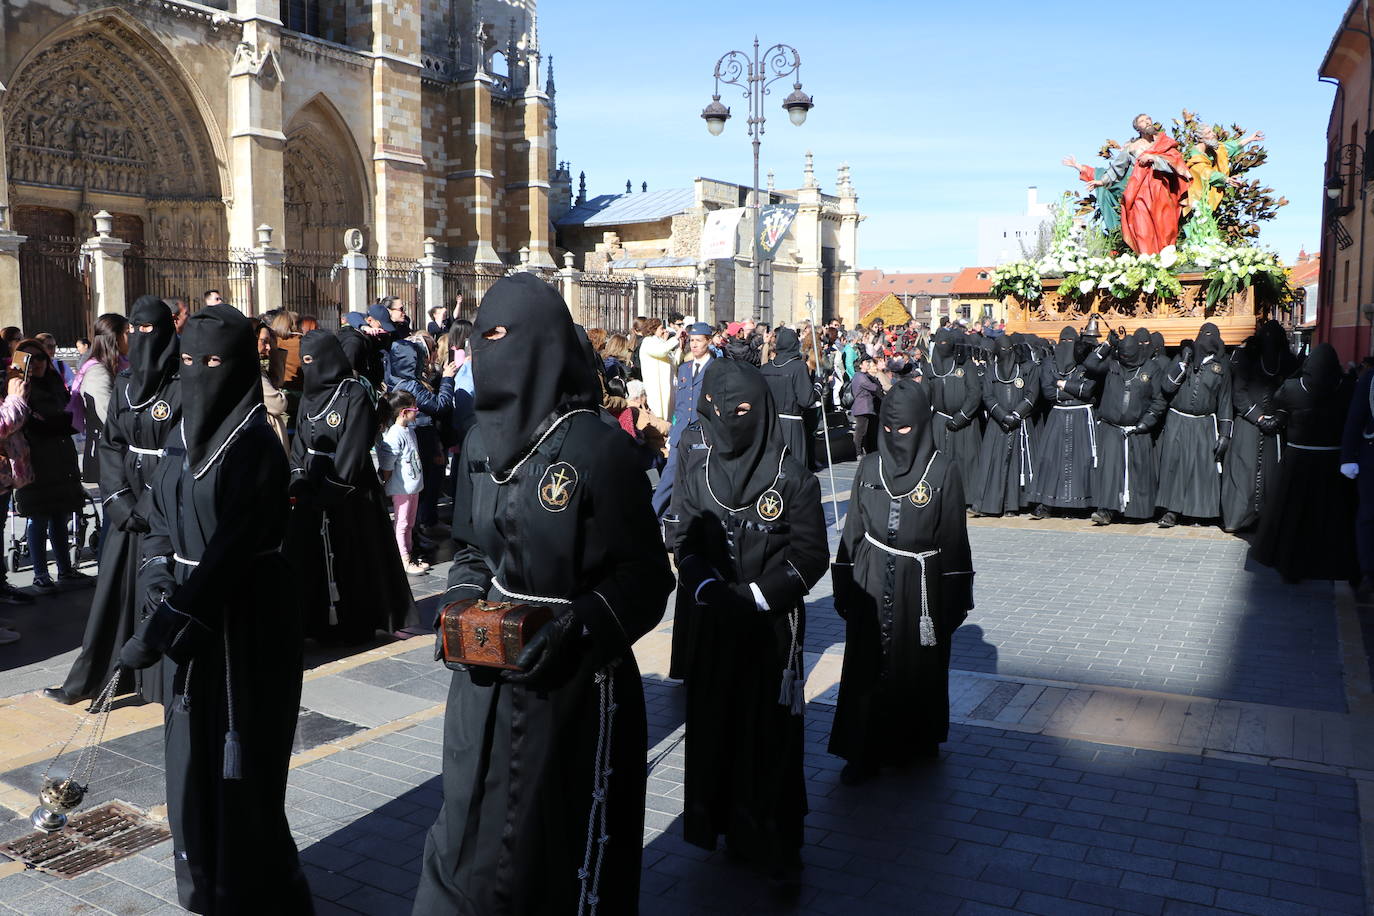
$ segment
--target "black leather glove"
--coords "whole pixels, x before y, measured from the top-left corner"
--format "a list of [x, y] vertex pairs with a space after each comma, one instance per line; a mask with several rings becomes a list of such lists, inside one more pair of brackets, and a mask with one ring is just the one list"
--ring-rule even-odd
[[678, 562], [679, 587], [685, 590], [690, 595], [694, 594], [698, 586], [707, 579], [718, 578], [718, 574], [708, 561], [699, 555], [692, 555], [681, 558]]
[[129, 515], [119, 526], [120, 530], [130, 533], [146, 533], [150, 531], [150, 526], [146, 520], [135, 512]]
[[1281, 431], [1282, 427], [1281, 421], [1278, 417], [1270, 415], [1264, 415], [1257, 420], [1256, 425], [1263, 433], [1271, 435], [1276, 434]]
[[1220, 436], [1214, 448], [1214, 459], [1219, 462], [1223, 460], [1228, 452], [1231, 439], [1229, 436]]
[[833, 605], [838, 615], [847, 621], [854, 584], [852, 565], [831, 564], [831, 570], [833, 601]]
[[295, 475], [291, 480], [288, 487], [288, 494], [294, 501], [295, 505], [304, 508], [308, 508], [314, 505], [314, 488], [304, 475]]
[[166, 601], [162, 600], [154, 611], [125, 643], [120, 652], [120, 665], [135, 669], [147, 668], [165, 656], [179, 663], [190, 660], [202, 638], [210, 634], [209, 629], [196, 619], [171, 607]]
[[1184, 340], [1181, 345], [1178, 354], [1179, 361], [1186, 366], [1192, 365], [1194, 354], [1194, 346], [1192, 340]]
[[1115, 349], [1120, 339], [1115, 329], [1113, 329], [1108, 331], [1107, 339], [1107, 343], [1111, 349]]
[[721, 609], [758, 610], [757, 603], [747, 585], [741, 584], [731, 584], [719, 579], [710, 579], [696, 590], [696, 603]]
[[1126, 435], [1145, 435], [1150, 432], [1150, 428], [1142, 423], [1138, 423], [1126, 431]]
[[515, 659], [521, 670], [504, 672], [503, 677], [506, 681], [538, 691], [547, 691], [558, 687], [567, 682], [576, 671], [581, 659], [581, 623], [572, 611], [565, 611], [540, 629]]

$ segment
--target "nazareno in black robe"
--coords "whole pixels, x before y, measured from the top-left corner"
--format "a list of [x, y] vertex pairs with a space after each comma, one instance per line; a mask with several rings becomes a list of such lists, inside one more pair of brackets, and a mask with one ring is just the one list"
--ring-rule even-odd
[[[816, 476], [783, 448], [767, 386], [756, 370], [737, 361], [717, 360], [707, 365], [698, 427], [707, 446], [706, 457], [678, 479], [680, 516], [675, 545], [681, 594], [695, 598], [687, 682], [684, 836], [689, 843], [712, 850], [723, 833], [731, 850], [778, 875], [798, 867], [807, 805], [803, 764], [804, 596], [826, 571], [830, 554]], [[742, 402], [752, 406], [743, 416], [734, 412]]]
[[[647, 727], [641, 680], [631, 645], [660, 621], [673, 582], [646, 487], [629, 485], [641, 471], [628, 438], [599, 419], [600, 385], [582, 355], [561, 297], [539, 279], [526, 273], [497, 281], [478, 310], [473, 338], [478, 423], [468, 435], [455, 486], [454, 555], [445, 602], [481, 597], [547, 605], [572, 626], [558, 653], [557, 677], [536, 690], [487, 667], [453, 672], [444, 719], [443, 806], [426, 840], [414, 911], [417, 916], [561, 916], [594, 910], [609, 915], [637, 912], [645, 798]], [[499, 341], [484, 338], [498, 326], [507, 330]]]
[[[115, 378], [105, 424], [98, 442], [102, 508], [108, 520], [100, 549], [100, 565], [81, 649], [61, 688], [71, 702], [97, 697], [118, 666], [119, 651], [149, 609], [137, 587], [143, 535], [148, 529], [149, 486], [161, 461], [170, 454], [174, 462], [182, 459], [178, 429], [181, 418], [180, 386], [176, 373], [180, 363], [179, 346], [170, 310], [158, 297], [140, 296], [132, 308], [129, 355], [131, 366]], [[148, 702], [163, 702], [161, 664], [135, 672], [120, 685], [130, 687]], [[142, 325], [153, 325], [150, 333], [136, 330]]]
[[1087, 355], [1085, 341], [1080, 341], [1075, 328], [1065, 327], [1052, 357], [1042, 362], [1040, 381], [1042, 398], [1050, 407], [1042, 427], [1035, 469], [1035, 479], [1029, 495], [1030, 501], [1052, 507], [1081, 509], [1093, 505], [1092, 479], [1098, 458], [1096, 428], [1093, 403], [1097, 382], [1087, 375], [1081, 364]]
[[[672, 627], [669, 678], [685, 681], [691, 659], [693, 636], [693, 624], [697, 608], [694, 595], [685, 594], [682, 589], [677, 589], [674, 596], [674, 610]], [[677, 463], [683, 477], [699, 474], [708, 454], [708, 447], [701, 424], [695, 423], [684, 429], [675, 450]], [[682, 489], [674, 488], [669, 510], [665, 515], [665, 541], [670, 547], [676, 543], [682, 516]]]
[[[930, 442], [927, 401], [918, 387], [899, 382], [884, 401], [879, 453], [863, 457], [854, 479], [848, 516], [833, 570], [836, 608], [846, 617], [846, 643], [838, 701], [829, 746], [830, 753], [862, 765], [903, 764], [917, 756], [933, 754], [948, 735], [949, 713], [948, 676], [952, 636], [971, 610], [973, 573], [961, 481], [957, 467]], [[887, 433], [907, 424], [913, 427], [907, 437]], [[886, 449], [880, 447], [884, 436], [896, 441]], [[895, 474], [888, 470], [894, 462], [901, 470]]]
[[[287, 464], [278, 439], [266, 423], [253, 324], [231, 306], [209, 306], [189, 318], [180, 346], [193, 360], [181, 368], [185, 461], [163, 461], [153, 482], [140, 590], [158, 588], [170, 593], [165, 607], [149, 617], [130, 642], [164, 648], [167, 799], [179, 899], [184, 908], [202, 914], [310, 913], [314, 910], [283, 807], [302, 685], [302, 641], [294, 575], [280, 549], [288, 525]], [[169, 615], [178, 631], [169, 639], [155, 640], [160, 625]], [[211, 354], [222, 357], [222, 365], [210, 369], [202, 362]]]
[[1093, 482], [1094, 502], [1097, 508], [1120, 513], [1128, 518], [1147, 519], [1155, 514], [1157, 487], [1155, 460], [1150, 433], [1157, 426], [1166, 407], [1164, 397], [1151, 371], [1152, 365], [1136, 337], [1125, 337], [1115, 344], [1105, 343], [1097, 347], [1084, 361], [1084, 371], [1101, 381], [1101, 397], [1096, 411], [1098, 459]]
[[1220, 337], [1210, 322], [1198, 336], [1192, 359], [1186, 367], [1176, 362], [1163, 378], [1162, 390], [1171, 399], [1158, 442], [1158, 485], [1157, 504], [1167, 510], [1200, 519], [1217, 517], [1220, 512], [1220, 470], [1215, 452], [1219, 439], [1230, 436], [1232, 425], [1232, 385], [1231, 368]]
[[329, 643], [360, 644], [372, 640], [377, 630], [392, 632], [416, 621], [413, 599], [385, 505], [383, 489], [370, 453], [378, 427], [370, 393], [356, 378], [337, 337], [325, 331], [311, 331], [301, 342], [305, 386], [291, 452], [291, 493], [294, 498], [286, 550], [299, 579], [306, 635]]
[[772, 359], [759, 368], [767, 383], [776, 408], [784, 441], [790, 453], [810, 469], [811, 465], [808, 428], [805, 419], [806, 411], [816, 403], [817, 397], [807, 364], [801, 353], [798, 337], [794, 330], [784, 327], [777, 330], [777, 350]]
[[1338, 358], [1330, 344], [1319, 344], [1308, 357], [1300, 375], [1284, 382], [1273, 399], [1273, 407], [1287, 416], [1287, 440], [1275, 487], [1265, 507], [1253, 547], [1254, 560], [1278, 570], [1288, 581], [1307, 579], [1358, 580], [1360, 572], [1353, 530], [1358, 500], [1356, 483], [1340, 473], [1342, 438], [1353, 386], [1341, 371]]
[[936, 447], [952, 458], [959, 467], [964, 479], [978, 480], [978, 463], [982, 431], [979, 420], [983, 396], [981, 370], [967, 355], [962, 333], [946, 328], [935, 333], [930, 362], [931, 373], [926, 378], [935, 415], [933, 433]]
[[1278, 429], [1262, 430], [1259, 425], [1263, 418], [1275, 416], [1271, 400], [1282, 383], [1297, 370], [1297, 361], [1288, 348], [1286, 334], [1277, 322], [1268, 321], [1233, 360], [1233, 435], [1223, 466], [1221, 497], [1222, 528], [1228, 532], [1248, 529], [1258, 522], [1277, 479], [1284, 447], [1282, 434]]
[[1017, 346], [1020, 342], [1003, 335], [995, 338], [993, 358], [983, 374], [983, 403], [989, 415], [977, 464], [979, 477], [968, 484], [973, 511], [985, 515], [1001, 515], [1007, 512], [1017, 512], [1029, 505], [1028, 490], [1033, 487], [1038, 432], [1031, 419], [1039, 393], [1039, 378], [1035, 363], [1018, 361]]

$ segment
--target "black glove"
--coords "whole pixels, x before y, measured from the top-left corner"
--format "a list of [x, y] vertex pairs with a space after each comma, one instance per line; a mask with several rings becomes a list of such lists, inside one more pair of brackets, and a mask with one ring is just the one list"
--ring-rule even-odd
[[1282, 424], [1280, 420], [1277, 416], [1265, 415], [1259, 418], [1256, 423], [1257, 427], [1265, 434], [1276, 434], [1282, 430]]
[[147, 521], [135, 512], [129, 515], [119, 526], [120, 530], [130, 533], [146, 533], [151, 530]]
[[1113, 349], [1115, 349], [1120, 339], [1115, 329], [1110, 329], [1107, 338], [1107, 344]]
[[1192, 340], [1184, 340], [1181, 345], [1178, 354], [1179, 361], [1184, 365], [1188, 366], [1192, 364], [1194, 355], [1194, 346]]
[[1150, 432], [1150, 428], [1143, 423], [1138, 423], [1126, 431], [1126, 435], [1145, 435]]
[[515, 659], [521, 670], [504, 672], [503, 679], [537, 691], [547, 691], [558, 687], [567, 682], [575, 672], [581, 660], [581, 623], [573, 612], [565, 611], [540, 629]]
[[312, 507], [314, 503], [314, 488], [304, 475], [297, 475], [292, 478], [288, 487], [288, 494], [294, 501], [295, 505], [304, 508]]
[[210, 633], [209, 629], [198, 620], [171, 607], [166, 601], [162, 600], [154, 611], [122, 647], [120, 654], [120, 665], [139, 670], [149, 667], [164, 655], [180, 664], [189, 661], [202, 638]]
[[679, 587], [685, 590], [687, 594], [692, 595], [700, 584], [708, 579], [718, 578], [718, 574], [708, 561], [699, 555], [692, 555], [681, 558], [678, 562]]
[[722, 609], [759, 610], [757, 603], [747, 585], [741, 584], [731, 584], [719, 579], [710, 579], [696, 591], [696, 603]]
[[1214, 449], [1214, 459], [1219, 462], [1223, 460], [1228, 452], [1229, 446], [1231, 440], [1229, 436], [1220, 436], [1218, 439]]
[[1011, 423], [1011, 429], [1014, 429], [1022, 425], [1024, 418], [1020, 415], [1019, 411], [1013, 410], [1006, 414], [1005, 419]]
[[948, 431], [958, 431], [969, 426], [972, 421], [971, 418], [966, 418], [961, 414], [957, 414], [946, 421], [946, 427]]
[[833, 598], [833, 605], [838, 615], [843, 619], [847, 620], [852, 592], [854, 585], [852, 565], [831, 564], [831, 571]]

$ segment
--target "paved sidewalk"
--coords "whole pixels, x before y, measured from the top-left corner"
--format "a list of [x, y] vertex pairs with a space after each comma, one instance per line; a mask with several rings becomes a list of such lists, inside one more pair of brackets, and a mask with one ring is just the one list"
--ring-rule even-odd
[[[1198, 529], [1166, 532], [1134, 526], [1103, 533], [1076, 521], [981, 520], [972, 524], [979, 604], [956, 640], [951, 688], [955, 722], [939, 763], [891, 772], [858, 789], [839, 785], [840, 760], [825, 754], [844, 635], [824, 580], [809, 601], [806, 765], [810, 804], [802, 895], [790, 908], [775, 901], [760, 877], [681, 841], [684, 690], [663, 677], [671, 638], [670, 619], [636, 646], [648, 697], [650, 741], [642, 910], [655, 916], [769, 912], [810, 914], [1015, 913], [1044, 914], [1369, 914], [1365, 881], [1374, 803], [1371, 675], [1360, 629], [1374, 611], [1355, 607], [1345, 586], [1284, 586], [1266, 570], [1247, 567], [1243, 541]], [[345, 657], [313, 656], [288, 792], [288, 813], [321, 913], [409, 913], [424, 836], [438, 808], [443, 701], [449, 672], [434, 663], [429, 639], [384, 644]], [[177, 913], [168, 843], [76, 879], [56, 880], [0, 862], [0, 913]], [[0, 803], [0, 840], [26, 832], [38, 774], [79, 715], [33, 694], [65, 663], [50, 655], [0, 673]], [[90, 803], [119, 798], [158, 813], [162, 800], [160, 709], [130, 706], [116, 711]], [[436, 591], [443, 567], [416, 589]], [[850, 473], [837, 469], [837, 489], [847, 489]]]

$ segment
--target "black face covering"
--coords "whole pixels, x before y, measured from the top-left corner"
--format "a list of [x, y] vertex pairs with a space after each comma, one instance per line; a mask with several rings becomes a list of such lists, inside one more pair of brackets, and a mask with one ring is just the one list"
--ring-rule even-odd
[[[769, 387], [760, 372], [748, 363], [736, 360], [711, 360], [703, 377], [698, 412], [711, 444], [708, 466], [708, 482], [715, 497], [731, 508], [738, 508], [754, 502], [772, 486], [777, 477], [785, 448]], [[750, 409], [744, 414], [737, 414], [739, 405], [749, 403]]]
[[1152, 347], [1151, 354], [1154, 357], [1166, 355], [1166, 346], [1164, 338], [1161, 332], [1153, 332], [1149, 335]]
[[350, 325], [344, 325], [337, 330], [336, 335], [352, 369], [356, 372], [361, 373], [366, 365], [368, 353], [368, 342], [363, 334]]
[[341, 344], [336, 336], [322, 330], [316, 330], [307, 333], [301, 340], [300, 353], [302, 361], [303, 393], [300, 412], [307, 417], [314, 418], [325, 410], [341, 382], [354, 376], [353, 369]]
[[939, 356], [943, 360], [947, 361], [953, 357], [955, 348], [954, 333], [947, 328], [937, 331], [934, 337], [934, 355]]
[[1255, 343], [1265, 371], [1274, 374], [1281, 372], [1292, 353], [1289, 349], [1287, 336], [1279, 322], [1269, 320], [1262, 325], [1255, 337]]
[[1017, 363], [1017, 355], [1016, 351], [1019, 341], [1006, 335], [1001, 335], [992, 341], [993, 354], [998, 372], [998, 376], [1002, 379], [1010, 379]]
[[1219, 359], [1225, 356], [1225, 346], [1220, 335], [1218, 327], [1214, 323], [1206, 322], [1200, 329], [1195, 342], [1195, 347], [1201, 357], [1212, 356]]
[[[600, 384], [578, 340], [567, 305], [557, 291], [532, 274], [520, 273], [498, 280], [484, 296], [475, 318], [471, 342], [476, 417], [487, 447], [491, 472], [501, 475], [510, 471], [558, 417], [574, 409], [598, 410], [601, 402]], [[502, 327], [506, 333], [498, 340], [485, 336]]]
[[[183, 362], [181, 368], [183, 432], [189, 466], [198, 476], [210, 467], [233, 435], [263, 403], [254, 324], [233, 306], [212, 304], [189, 317], [181, 337], [181, 352], [190, 357], [190, 363]], [[220, 365], [210, 367], [206, 362], [211, 355], [220, 358]]]
[[[177, 371], [180, 360], [180, 351], [171, 311], [157, 296], [145, 295], [135, 301], [130, 316], [129, 351], [130, 379], [126, 392], [131, 406], [142, 407], [152, 400], [165, 383]], [[140, 325], [152, 325], [152, 331], [145, 333], [137, 330]]]
[[777, 330], [775, 339], [776, 345], [775, 353], [771, 361], [776, 366], [781, 366], [792, 360], [801, 358], [800, 342], [796, 331], [785, 327]]
[[1320, 396], [1326, 396], [1335, 391], [1341, 381], [1342, 375], [1339, 359], [1335, 350], [1330, 343], [1322, 343], [1314, 347], [1302, 366], [1301, 375], [1303, 387], [1310, 393]]
[[1142, 365], [1148, 357], [1148, 353], [1135, 336], [1126, 336], [1119, 340], [1117, 346], [1117, 355], [1122, 366], [1134, 369]]
[[[885, 482], [892, 494], [904, 494], [916, 486], [935, 452], [935, 447], [931, 427], [932, 409], [927, 388], [911, 380], [902, 380], [892, 387], [882, 401], [879, 418], [881, 425], [878, 437], [878, 449], [882, 462], [882, 473]], [[911, 431], [903, 435], [898, 430], [909, 426]]]
[[1056, 366], [1060, 373], [1066, 373], [1080, 361], [1076, 355], [1077, 344], [1079, 339], [1078, 331], [1071, 326], [1066, 326], [1061, 331], [1058, 344], [1054, 347], [1054, 357]]

